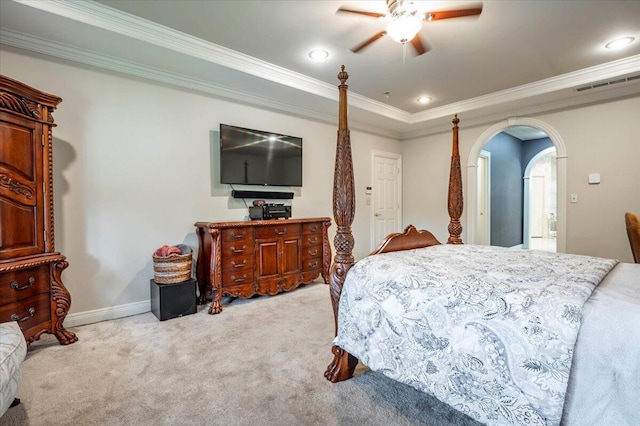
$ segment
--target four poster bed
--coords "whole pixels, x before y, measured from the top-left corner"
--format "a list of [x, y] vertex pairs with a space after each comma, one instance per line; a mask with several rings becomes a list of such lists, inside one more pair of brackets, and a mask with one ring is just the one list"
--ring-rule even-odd
[[343, 66], [339, 75], [339, 121], [334, 180], [335, 256], [330, 275], [330, 291], [335, 319], [336, 335], [332, 349], [334, 358], [324, 374], [327, 379], [336, 382], [351, 378], [359, 359], [373, 370], [432, 395], [481, 423], [542, 425], [639, 424], [640, 416], [640, 265], [619, 263], [614, 260], [574, 255], [484, 246], [462, 245], [460, 220], [463, 204], [458, 139], [458, 117], [453, 118], [453, 143], [448, 205], [450, 217], [448, 244], [442, 245], [429, 231], [418, 231], [411, 225], [402, 233], [390, 235], [371, 255], [355, 263], [353, 255], [354, 240], [351, 230], [355, 209], [353, 170], [347, 115], [347, 74]]

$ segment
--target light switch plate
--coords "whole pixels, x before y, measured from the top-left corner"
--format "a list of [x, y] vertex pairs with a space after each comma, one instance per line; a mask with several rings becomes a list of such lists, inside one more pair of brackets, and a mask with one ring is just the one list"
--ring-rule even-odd
[[572, 193], [570, 196], [570, 202], [573, 203], [577, 203], [578, 201], [578, 194], [576, 193]]

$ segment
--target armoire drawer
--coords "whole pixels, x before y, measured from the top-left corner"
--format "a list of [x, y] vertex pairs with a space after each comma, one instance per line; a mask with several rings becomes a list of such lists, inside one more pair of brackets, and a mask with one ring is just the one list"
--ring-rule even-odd
[[0, 322], [17, 321], [22, 330], [27, 330], [33, 327], [51, 320], [51, 306], [50, 293], [47, 292], [36, 295], [18, 302], [12, 303], [6, 305], [0, 306]]
[[49, 265], [47, 264], [32, 268], [1, 273], [0, 276], [0, 305], [4, 305], [26, 299], [41, 293], [49, 292], [50, 288], [49, 279]]

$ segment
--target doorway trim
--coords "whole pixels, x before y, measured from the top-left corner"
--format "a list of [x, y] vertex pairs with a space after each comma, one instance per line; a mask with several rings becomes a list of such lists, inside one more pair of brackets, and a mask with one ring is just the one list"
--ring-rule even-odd
[[561, 136], [552, 126], [538, 119], [523, 117], [512, 117], [493, 125], [484, 131], [476, 140], [470, 150], [467, 165], [467, 192], [468, 204], [466, 238], [471, 245], [475, 243], [477, 193], [477, 160], [482, 147], [495, 135], [511, 126], [529, 126], [544, 131], [556, 147], [557, 169], [557, 252], [566, 252], [566, 188], [567, 182], [566, 169], [567, 157], [565, 145]]
[[[476, 231], [478, 231], [480, 227], [484, 226], [486, 236], [486, 245], [491, 245], [491, 152], [483, 150], [481, 150], [478, 157], [479, 162], [481, 158], [485, 158], [486, 172], [484, 182], [478, 182], [478, 187], [482, 187], [485, 193], [484, 206], [484, 217], [477, 219], [484, 223], [484, 225], [480, 224], [477, 225]], [[477, 244], [485, 244], [485, 243], [476, 241]], [[481, 197], [477, 197], [478, 201], [481, 202]], [[476, 209], [476, 214], [478, 213]]]
[[529, 241], [530, 235], [529, 222], [530, 192], [529, 183], [533, 169], [537, 162], [543, 157], [556, 151], [555, 147], [549, 147], [537, 153], [529, 162], [526, 167], [523, 178], [524, 188], [523, 198], [524, 202], [523, 215], [523, 248], [529, 248]]

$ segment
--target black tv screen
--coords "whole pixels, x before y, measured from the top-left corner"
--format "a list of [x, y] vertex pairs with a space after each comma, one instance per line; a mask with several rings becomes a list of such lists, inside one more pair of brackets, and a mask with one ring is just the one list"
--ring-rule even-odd
[[237, 184], [271, 186], [291, 186], [298, 187], [302, 186], [302, 138], [284, 135], [270, 132], [248, 129], [224, 124], [220, 124], [220, 170], [221, 184]]

